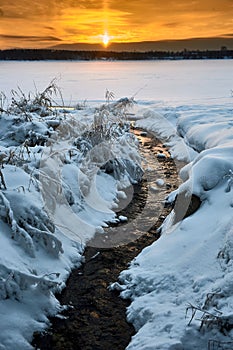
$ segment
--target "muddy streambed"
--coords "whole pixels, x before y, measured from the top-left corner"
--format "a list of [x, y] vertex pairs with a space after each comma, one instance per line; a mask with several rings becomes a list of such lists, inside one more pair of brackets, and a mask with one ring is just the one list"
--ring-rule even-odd
[[[142, 156], [145, 173], [141, 182], [127, 190], [127, 199], [123, 199], [119, 204], [118, 214], [119, 222], [106, 228], [104, 234], [97, 234], [85, 249], [85, 263], [77, 269], [73, 270], [62, 293], [57, 297], [62, 305], [68, 305], [67, 310], [63, 311], [62, 316], [50, 318], [51, 326], [44, 333], [35, 334], [33, 345], [35, 349], [48, 350], [124, 350], [129, 343], [131, 338], [135, 333], [133, 326], [126, 321], [126, 309], [130, 302], [119, 297], [119, 293], [108, 289], [109, 285], [117, 280], [121, 271], [127, 268], [132, 259], [144, 248], [159, 238], [158, 229], [169, 212], [170, 208], [164, 208], [164, 200], [171, 191], [178, 187], [179, 183], [177, 164], [171, 159], [168, 151], [161, 141], [154, 136], [139, 129], [133, 131], [140, 140], [140, 151]], [[124, 221], [125, 216], [128, 220]]]

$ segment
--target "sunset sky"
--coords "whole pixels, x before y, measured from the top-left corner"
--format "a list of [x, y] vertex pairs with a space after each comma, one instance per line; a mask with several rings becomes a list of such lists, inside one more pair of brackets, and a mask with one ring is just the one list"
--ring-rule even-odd
[[28, 0], [0, 0], [0, 48], [42, 48], [60, 44], [83, 43], [99, 43], [103, 41], [130, 42], [181, 39], [196, 37], [209, 37], [220, 36], [233, 37], [233, 0], [163, 0], [86, 0], [42, 0], [38, 1]]

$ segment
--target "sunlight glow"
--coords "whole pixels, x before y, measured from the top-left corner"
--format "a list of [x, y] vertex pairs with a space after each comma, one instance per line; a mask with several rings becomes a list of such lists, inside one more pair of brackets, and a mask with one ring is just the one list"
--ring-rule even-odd
[[[147, 0], [146, 3], [141, 1], [126, 1], [94, 0], [85, 1], [65, 0], [42, 0], [35, 2], [35, 6], [27, 6], [30, 0], [15, 1], [0, 0], [0, 49], [13, 48], [48, 48], [53, 47], [60, 49], [75, 47], [80, 48], [79, 44], [99, 44], [106, 49], [117, 42], [122, 43], [170, 40], [178, 40], [192, 38], [211, 38], [218, 37], [219, 43], [217, 47], [225, 46], [224, 40], [232, 40], [232, 23], [233, 13], [232, 0], [211, 0], [199, 1], [195, 0], [163, 1]], [[206, 49], [198, 40], [198, 48]], [[208, 45], [212, 48], [212, 38]], [[180, 43], [176, 47], [183, 49]], [[233, 45], [229, 42], [229, 49]]]
[[106, 31], [102, 37], [102, 41], [105, 47], [107, 47], [109, 43], [110, 39], [110, 38], [107, 32]]

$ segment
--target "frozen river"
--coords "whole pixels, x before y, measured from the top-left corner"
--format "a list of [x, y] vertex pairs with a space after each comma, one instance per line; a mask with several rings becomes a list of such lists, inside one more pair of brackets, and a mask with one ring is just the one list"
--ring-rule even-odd
[[5, 92], [9, 96], [10, 89], [16, 89], [18, 85], [24, 92], [35, 91], [35, 85], [39, 91], [46, 87], [53, 78], [58, 78], [58, 84], [61, 88], [63, 97], [66, 104], [81, 102], [85, 100], [90, 101], [99, 101], [104, 100], [106, 88], [114, 93], [116, 98], [135, 96], [135, 100], [148, 101], [156, 101], [164, 103], [179, 104], [201, 102], [216, 103], [213, 101], [223, 102], [231, 96], [231, 91], [233, 88], [232, 78], [233, 68], [233, 60], [191, 60], [187, 61], [117, 61], [113, 62], [103, 61], [42, 61], [36, 62], [22, 61], [0, 61], [0, 90]]

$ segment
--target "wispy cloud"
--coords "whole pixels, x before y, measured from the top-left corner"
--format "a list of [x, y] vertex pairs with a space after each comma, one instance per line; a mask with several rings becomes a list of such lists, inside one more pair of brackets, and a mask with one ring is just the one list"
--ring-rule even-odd
[[51, 36], [30, 36], [16, 35], [12, 35], [0, 34], [0, 38], [5, 39], [16, 39], [20, 40], [41, 41], [62, 41], [62, 39]]
[[[46, 41], [53, 40], [69, 43], [74, 42], [95, 42], [99, 41], [104, 31], [108, 31], [109, 35], [116, 41], [141, 41], [148, 40], [181, 39], [193, 37], [219, 36], [223, 33], [232, 33], [233, 27], [233, 11], [232, 0], [168, 0], [164, 1], [146, 0], [76, 0], [42, 0], [38, 1], [24, 0], [0, 0], [1, 33], [6, 36], [1, 36], [1, 47], [9, 44], [12, 37], [12, 42], [18, 38], [17, 45], [25, 46], [27, 39], [29, 46], [46, 46]], [[230, 38], [230, 34], [225, 35]]]
[[226, 37], [233, 38], [233, 33], [229, 33], [225, 34], [222, 34], [221, 37]]
[[168, 23], [164, 23], [164, 26], [167, 27], [174, 28], [179, 26], [181, 24], [178, 22], [172, 22]]

